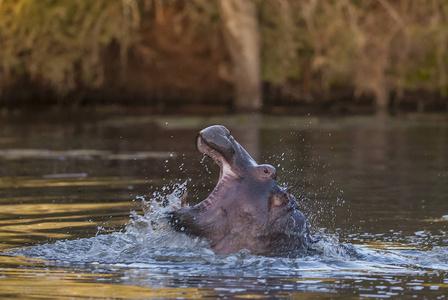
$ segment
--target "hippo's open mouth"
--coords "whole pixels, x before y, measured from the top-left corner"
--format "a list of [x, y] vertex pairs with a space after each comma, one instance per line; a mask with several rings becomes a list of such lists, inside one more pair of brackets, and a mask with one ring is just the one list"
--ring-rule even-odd
[[203, 202], [205, 207], [210, 208], [220, 197], [224, 191], [228, 191], [232, 183], [233, 182], [242, 176], [241, 171], [243, 166], [248, 164], [251, 165], [255, 163], [248, 153], [234, 139], [228, 130], [223, 126], [215, 125], [200, 131], [196, 139], [196, 145], [198, 150], [202, 153], [213, 159], [216, 164], [220, 167], [220, 173], [218, 182], [211, 194]]
[[255, 161], [239, 143], [235, 140], [226, 127], [219, 125], [215, 125], [206, 128], [200, 131], [196, 139], [196, 146], [200, 152], [212, 158], [220, 168], [220, 174], [218, 182], [211, 194], [202, 202], [207, 208], [216, 203], [218, 198], [222, 198], [222, 194], [229, 192], [236, 181], [245, 177], [250, 177], [255, 175], [259, 179], [275, 179], [275, 169], [269, 165], [258, 165]]
[[[207, 140], [202, 137], [201, 133], [197, 136], [196, 143], [197, 149], [202, 153], [213, 159], [216, 164], [220, 167], [220, 174], [218, 184], [222, 181], [223, 178], [238, 178], [237, 170], [231, 164], [224, 156], [220, 151], [221, 149], [217, 148], [216, 145], [210, 145]], [[229, 157], [229, 153], [225, 156]]]

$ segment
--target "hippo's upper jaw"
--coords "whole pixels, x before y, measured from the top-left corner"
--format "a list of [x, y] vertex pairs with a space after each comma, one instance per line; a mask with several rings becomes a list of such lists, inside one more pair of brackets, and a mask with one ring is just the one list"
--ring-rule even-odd
[[255, 161], [237, 141], [232, 136], [227, 128], [219, 125], [204, 128], [198, 135], [196, 139], [196, 143], [198, 150], [214, 159], [221, 169], [221, 175], [227, 172], [231, 172], [237, 176], [244, 176], [250, 174], [250, 170], [259, 169], [263, 177], [267, 178], [271, 178], [275, 177], [275, 168], [269, 165], [258, 165]]
[[199, 134], [196, 140], [198, 150], [212, 158], [220, 168], [220, 177], [217, 185], [207, 198], [195, 206], [181, 208], [168, 214], [169, 224], [175, 229], [190, 235], [202, 237], [208, 241], [214, 252], [223, 254], [234, 253], [242, 249], [249, 249], [255, 254], [266, 254], [306, 248], [310, 241], [308, 223], [302, 213], [298, 210], [296, 201], [290, 194], [290, 189], [285, 189], [277, 186], [275, 168], [270, 165], [258, 165], [239, 143], [234, 140], [227, 128], [218, 124], [204, 129]]
[[[229, 132], [225, 127], [218, 127], [215, 131], [211, 132], [204, 129], [204, 130], [199, 133], [196, 139], [196, 145], [198, 150], [202, 153], [212, 158], [215, 162], [220, 168], [220, 174], [218, 186], [222, 179], [223, 178], [230, 178], [235, 179], [239, 178], [238, 171], [234, 166], [233, 161], [235, 145], [235, 142]], [[214, 141], [215, 141], [220, 144], [215, 144]]]

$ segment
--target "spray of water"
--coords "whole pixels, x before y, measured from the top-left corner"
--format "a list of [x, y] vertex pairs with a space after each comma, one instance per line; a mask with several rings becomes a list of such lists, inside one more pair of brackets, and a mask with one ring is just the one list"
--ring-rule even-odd
[[154, 191], [150, 197], [138, 196], [137, 199], [142, 203], [143, 216], [132, 210], [130, 221], [126, 227], [126, 234], [139, 238], [139, 242], [147, 247], [178, 247], [183, 248], [200, 247], [206, 243], [198, 238], [192, 238], [174, 231], [167, 226], [166, 214], [170, 211], [177, 209], [181, 206], [181, 198], [187, 191], [187, 181], [180, 183], [176, 183], [171, 186], [166, 186], [162, 187], [162, 191]]
[[[306, 215], [314, 232], [321, 232], [334, 233], [336, 230], [336, 210], [342, 207], [347, 210], [349, 210], [342, 194], [344, 194], [337, 181], [332, 174], [332, 167], [328, 160], [313, 149], [309, 140], [305, 138], [303, 133], [292, 131], [286, 137], [292, 140], [290, 143], [298, 146], [283, 149], [275, 154], [268, 154], [265, 160], [276, 167], [280, 185], [293, 187], [293, 192], [298, 202], [300, 210]], [[325, 155], [331, 155], [331, 149], [324, 149]], [[277, 152], [274, 146], [274, 151]]]

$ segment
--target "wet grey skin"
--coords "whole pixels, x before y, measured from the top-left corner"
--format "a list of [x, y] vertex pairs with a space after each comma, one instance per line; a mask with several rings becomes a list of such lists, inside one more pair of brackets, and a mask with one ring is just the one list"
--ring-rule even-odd
[[218, 183], [210, 195], [204, 200], [196, 205], [184, 207], [168, 213], [169, 224], [176, 230], [191, 236], [196, 236], [206, 239], [210, 244], [211, 249], [217, 254], [231, 254], [247, 248], [251, 253], [264, 255], [280, 253], [296, 250], [307, 249], [313, 241], [310, 233], [308, 221], [298, 208], [297, 202], [290, 192], [290, 188], [284, 188], [277, 185], [275, 168], [267, 164], [258, 165], [240, 144], [235, 140], [226, 127], [218, 125], [202, 129], [196, 139], [196, 144], [199, 151], [212, 158], [220, 168], [220, 175]]

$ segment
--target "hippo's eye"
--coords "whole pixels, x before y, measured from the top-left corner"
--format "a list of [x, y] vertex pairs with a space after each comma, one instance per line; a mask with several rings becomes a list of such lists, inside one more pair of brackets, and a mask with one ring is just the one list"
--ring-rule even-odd
[[268, 174], [267, 173], [269, 172], [267, 168], [264, 168], [263, 172], [264, 170], [264, 173]]

